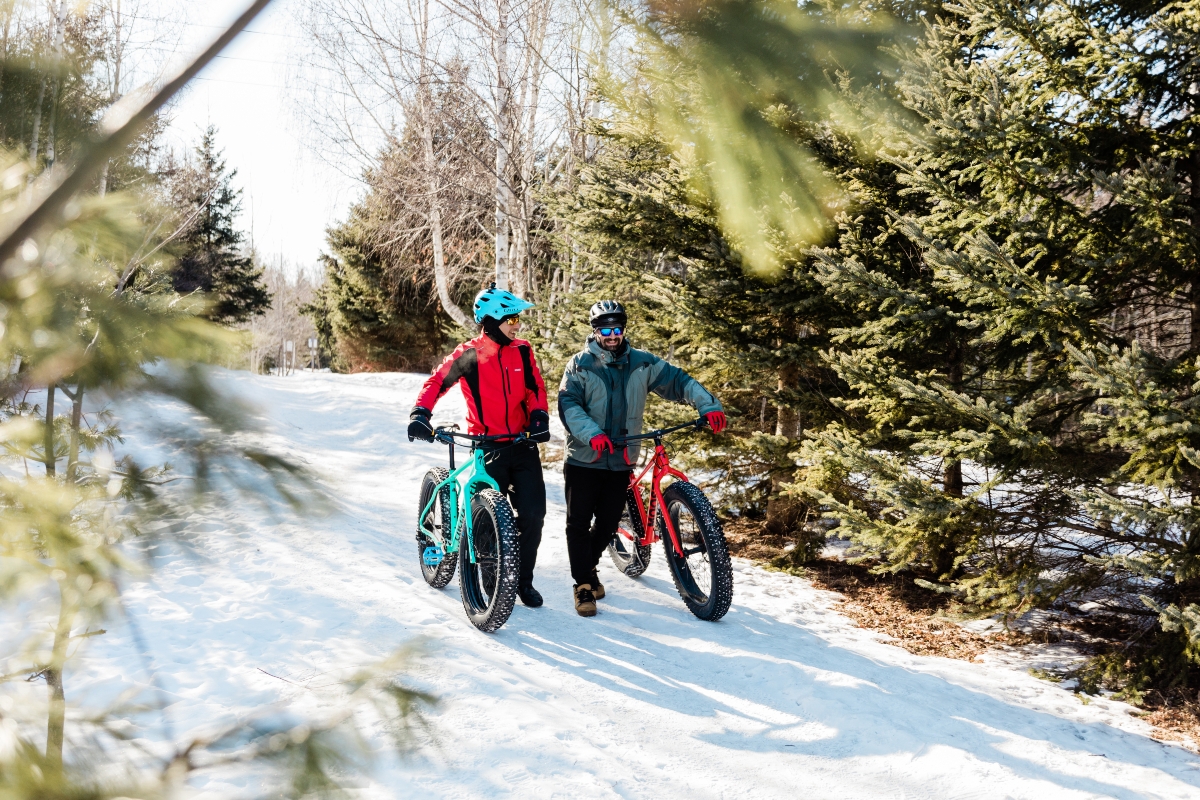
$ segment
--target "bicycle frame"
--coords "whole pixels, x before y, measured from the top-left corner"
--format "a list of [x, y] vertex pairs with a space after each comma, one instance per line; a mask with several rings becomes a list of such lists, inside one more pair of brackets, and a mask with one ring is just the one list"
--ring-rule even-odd
[[[486, 472], [484, 450], [477, 446], [472, 446], [471, 458], [458, 468], [454, 467], [454, 441], [449, 440], [450, 475], [436, 485], [428, 504], [421, 511], [417, 521], [421, 532], [438, 543], [446, 554], [457, 553], [461, 545], [460, 528], [460, 515], [464, 517], [469, 563], [477, 563], [471, 534], [472, 518], [470, 511], [470, 502], [480, 486], [489, 487], [499, 492], [499, 486]], [[449, 541], [442, 541], [434, 531], [425, 529], [424, 522], [444, 487], [449, 492], [450, 532]], [[460, 485], [459, 477], [468, 472], [469, 477]], [[465, 496], [466, 504], [459, 503]], [[443, 519], [443, 532], [446, 523]]]
[[[671, 466], [663, 441], [663, 435], [670, 431], [657, 431], [652, 436], [655, 445], [652, 457], [640, 473], [631, 472], [630, 484], [642, 525], [642, 538], [636, 543], [641, 546], [651, 545], [659, 539], [655, 523], [660, 513], [674, 551], [679, 558], [685, 558], [678, 533], [670, 515], [667, 511], [661, 485], [662, 478], [669, 477], [688, 482], [688, 476]], [[647, 473], [651, 474], [648, 501], [644, 501], [640, 484]]]

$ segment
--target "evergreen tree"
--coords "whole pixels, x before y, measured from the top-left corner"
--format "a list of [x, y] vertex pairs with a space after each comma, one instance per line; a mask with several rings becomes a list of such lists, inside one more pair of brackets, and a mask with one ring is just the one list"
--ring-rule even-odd
[[[726, 501], [742, 512], [764, 512], [781, 478], [790, 478], [796, 466], [787, 453], [796, 445], [796, 408], [817, 403], [815, 391], [800, 391], [799, 372], [789, 359], [816, 361], [819, 338], [803, 341], [797, 332], [813, 314], [796, 314], [808, 281], [802, 266], [791, 263], [780, 277], [746, 276], [741, 258], [721, 232], [712, 204], [695, 186], [688, 169], [655, 134], [645, 117], [627, 111], [615, 124], [595, 131], [600, 143], [596, 157], [578, 176], [578, 185], [552, 204], [552, 212], [564, 225], [577, 261], [570, 279], [575, 289], [559, 299], [553, 313], [560, 323], [543, 344], [543, 359], [554, 366], [576, 352], [588, 334], [587, 309], [598, 297], [618, 297], [630, 312], [630, 342], [676, 361], [721, 396], [733, 419], [731, 433], [710, 465], [722, 470]], [[687, 410], [651, 404], [650, 420], [673, 420]], [[780, 372], [792, 379], [781, 388]]]
[[[565, 248], [576, 271], [566, 309], [586, 304], [573, 290], [602, 291], [637, 303], [651, 323], [630, 333], [661, 345], [725, 394], [767, 397], [812, 420], [799, 453], [783, 440], [777, 469], [802, 466], [793, 493], [826, 510], [880, 569], [908, 572], [929, 589], [954, 592], [980, 610], [1021, 611], [1094, 602], [1131, 631], [1131, 650], [1098, 660], [1079, 674], [1086, 689], [1107, 681], [1129, 693], [1194, 683], [1200, 655], [1200, 540], [1197, 494], [1200, 490], [1200, 312], [1195, 229], [1200, 183], [1193, 104], [1195, 26], [1185, 9], [1167, 4], [1035, 3], [972, 0], [929, 17], [922, 39], [911, 43], [897, 81], [879, 80], [907, 109], [871, 133], [885, 158], [809, 114], [790, 114], [806, 92], [765, 79], [773, 104], [757, 106], [762, 122], [702, 128], [691, 151], [654, 127], [615, 128], [567, 205]], [[731, 214], [720, 197], [736, 195], [739, 171], [761, 182], [783, 175], [782, 204], [816, 185], [842, 184], [834, 239], [815, 251], [798, 249], [780, 208], [766, 208], [755, 231], [744, 207]], [[679, 81], [707, 82], [708, 98], [731, 79], [685, 68], [656, 78], [660, 97], [693, 97]], [[771, 170], [785, 146], [781, 134], [815, 159], [803, 171]], [[739, 252], [781, 268], [769, 281], [740, 275]], [[871, 94], [845, 79], [841, 98], [864, 118]], [[784, 380], [770, 396], [762, 385], [791, 371], [804, 378], [789, 398]], [[702, 90], [680, 129], [711, 113]], [[703, 23], [720, 31], [726, 6], [716, 3]], [[758, 52], [773, 54], [782, 34], [773, 28]], [[751, 415], [744, 396], [732, 404], [745, 425]], [[739, 6], [740, 33], [758, 24]], [[815, 163], [824, 174], [805, 187]]]
[[367, 225], [362, 218], [365, 208], [360, 204], [351, 210], [351, 219], [329, 230], [327, 238], [330, 253], [324, 256], [325, 280], [315, 301], [301, 310], [313, 318], [323, 348], [334, 354], [331, 366], [338, 371], [430, 371], [445, 352], [450, 342], [443, 317], [429, 312], [435, 301], [431, 285], [417, 283], [411, 277], [398, 281], [388, 274], [384, 260], [368, 240]]
[[[874, 146], [825, 114], [826, 93], [838, 88], [811, 75], [800, 89], [774, 79], [810, 43], [792, 8], [715, 3], [701, 19], [658, 21], [682, 36], [669, 38], [690, 54], [684, 67], [664, 73], [647, 67], [630, 82], [611, 88], [605, 97], [617, 111], [611, 124], [597, 129], [598, 154], [551, 211], [566, 223], [562, 249], [571, 254], [571, 291], [564, 304], [577, 322], [573, 329], [559, 326], [549, 342], [551, 355], [562, 357], [586, 335], [583, 313], [589, 301], [602, 292], [632, 304], [632, 341], [670, 356], [720, 394], [731, 415], [731, 430], [718, 447], [695, 453], [703, 467], [721, 476], [720, 490], [729, 505], [742, 513], [763, 514], [773, 532], [798, 534], [797, 562], [812, 558], [820, 549], [822, 535], [809, 525], [817, 513], [784, 489], [797, 475], [800, 438], [845, 415], [834, 401], [846, 392], [844, 383], [823, 357], [834, 330], [852, 323], [851, 309], [821, 284], [818, 263], [792, 228], [821, 228], [821, 220], [790, 226], [779, 221], [798, 213], [790, 199], [812, 194], [813, 187], [840, 186], [837, 203], [826, 209], [850, 247], [864, 239], [883, 251], [896, 249], [887, 209], [912, 205], [900, 194], [895, 165], [872, 157]], [[661, 112], [662, 96], [686, 108], [715, 103], [712, 68], [715, 63], [729, 66], [716, 83], [739, 83], [746, 109], [698, 138], [713, 137], [704, 147], [722, 167], [701, 159], [672, 137], [684, 136]], [[891, 85], [869, 56], [859, 59], [857, 73], [869, 74], [875, 90], [853, 100], [872, 114]], [[757, 184], [746, 190], [763, 212], [754, 223], [744, 217], [755, 205], [725, 210], [736, 173], [752, 173]], [[861, 54], [877, 38], [841, 32], [840, 55]], [[754, 228], [752, 250], [759, 264], [747, 260], [747, 227]], [[770, 165], [781, 159], [802, 169], [773, 170]], [[921, 4], [896, 9], [911, 17], [919, 16]], [[716, 51], [714, 58], [702, 64], [696, 53]], [[705, 114], [727, 115], [729, 108], [706, 108]]]
[[198, 292], [208, 296], [212, 304], [206, 315], [209, 319], [224, 324], [240, 323], [264, 312], [270, 303], [270, 297], [262, 278], [262, 270], [255, 265], [253, 257], [243, 251], [244, 234], [236, 227], [236, 219], [241, 210], [241, 190], [232, 186], [237, 170], [228, 171], [215, 141], [216, 131], [211, 125], [205, 132], [191, 159], [173, 177], [175, 198], [182, 206], [181, 215], [196, 218], [181, 240], [179, 257], [173, 280], [175, 290], [183, 294]]
[[1200, 656], [1200, 561], [1195, 560], [1200, 482], [1196, 314], [1196, 162], [1194, 25], [1182, 9], [1168, 4], [1036, 3], [1017, 6], [998, 0], [968, 0], [935, 21], [903, 70], [903, 100], [922, 123], [917, 135], [895, 132], [892, 154], [916, 208], [895, 221], [912, 260], [872, 259], [872, 246], [824, 252], [823, 283], [861, 318], [841, 333], [831, 360], [853, 392], [845, 406], [854, 419], [821, 432], [807, 447], [808, 487], [863, 549], [892, 570], [909, 570], [985, 609], [1065, 608], [1090, 600], [1129, 627], [1136, 650], [1096, 662], [1082, 673], [1087, 688], [1107, 679], [1133, 696], [1149, 686], [1188, 685]]

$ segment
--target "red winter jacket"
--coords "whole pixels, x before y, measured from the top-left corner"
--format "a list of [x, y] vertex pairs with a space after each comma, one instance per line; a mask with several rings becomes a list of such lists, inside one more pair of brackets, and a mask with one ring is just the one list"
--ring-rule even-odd
[[548, 413], [547, 398], [542, 377], [534, 359], [532, 347], [527, 341], [516, 339], [502, 347], [486, 335], [482, 334], [458, 346], [425, 382], [416, 402], [416, 406], [432, 411], [437, 401], [453, 386], [461, 381], [467, 407], [468, 432], [477, 435], [519, 434], [528, 428], [530, 412], [538, 409]]

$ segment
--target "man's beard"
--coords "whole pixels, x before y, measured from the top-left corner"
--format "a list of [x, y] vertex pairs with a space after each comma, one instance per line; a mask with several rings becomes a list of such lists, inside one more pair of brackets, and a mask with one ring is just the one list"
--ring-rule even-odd
[[624, 342], [623, 338], [620, 339], [616, 339], [614, 343], [610, 345], [607, 340], [603, 339], [600, 340], [601, 347], [611, 352], [618, 352]]

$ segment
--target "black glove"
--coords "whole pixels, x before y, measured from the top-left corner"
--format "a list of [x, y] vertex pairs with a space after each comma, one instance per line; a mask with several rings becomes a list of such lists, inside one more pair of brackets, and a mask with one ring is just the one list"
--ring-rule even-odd
[[431, 412], [424, 408], [415, 406], [410, 415], [410, 423], [408, 429], [408, 438], [410, 442], [415, 439], [419, 439], [429, 442], [434, 442], [434, 430], [430, 423]]
[[529, 416], [529, 424], [527, 428], [528, 438], [534, 442], [548, 442], [550, 439], [549, 420], [549, 416], [547, 412], [539, 409], [531, 412]]

